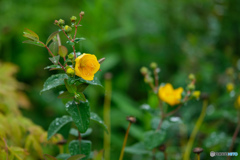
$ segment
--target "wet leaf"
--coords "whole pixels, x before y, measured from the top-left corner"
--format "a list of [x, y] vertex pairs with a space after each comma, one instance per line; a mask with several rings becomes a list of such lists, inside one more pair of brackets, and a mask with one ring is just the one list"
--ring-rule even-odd
[[57, 97], [61, 99], [63, 98], [65, 98], [69, 99], [74, 97], [74, 94], [72, 94], [67, 91], [66, 91], [62, 93]]
[[59, 61], [60, 57], [59, 55], [54, 57], [49, 58], [49, 59], [53, 64], [57, 65]]
[[70, 142], [69, 145], [69, 151], [72, 156], [74, 155], [83, 154], [86, 156], [86, 157], [81, 160], [87, 160], [90, 154], [91, 150], [91, 141], [84, 140], [78, 141], [80, 140], [74, 140]]
[[75, 43], [71, 41], [67, 41], [66, 43], [72, 46], [76, 45], [75, 44]]
[[144, 142], [139, 142], [131, 146], [125, 148], [125, 152], [133, 154], [138, 154], [139, 155], [146, 154], [150, 154], [153, 152], [148, 150], [147, 150], [144, 144], [142, 143]]
[[44, 83], [43, 88], [40, 92], [40, 94], [45, 91], [47, 91], [51, 89], [55, 88], [62, 85], [65, 85], [64, 80], [66, 78], [67, 78], [69, 77], [65, 74], [57, 74], [50, 76]]
[[80, 41], [86, 40], [86, 39], [82, 37], [83, 38], [75, 38], [74, 42], [78, 43]]
[[77, 99], [79, 101], [85, 102], [86, 100], [86, 99], [85, 95], [81, 92], [77, 92], [75, 95], [75, 99]]
[[66, 47], [64, 46], [59, 46], [58, 50], [58, 54], [62, 57], [65, 57], [68, 53], [68, 51]]
[[62, 69], [60, 65], [51, 65], [46, 67], [43, 69], [48, 69], [53, 70], [58, 69]]
[[65, 104], [67, 112], [71, 115], [71, 116], [79, 131], [82, 133], [86, 132], [89, 127], [90, 119], [90, 110], [89, 103], [88, 101], [84, 102], [76, 103], [75, 101], [71, 101]]
[[98, 123], [98, 125], [99, 123], [101, 127], [108, 133], [108, 130], [106, 125], [103, 121], [96, 113], [92, 112], [90, 114], [90, 119]]
[[66, 124], [73, 121], [72, 118], [73, 117], [67, 116], [66, 115], [59, 118], [56, 118], [56, 119], [52, 121], [48, 129], [48, 136], [47, 138], [48, 140], [55, 134]]
[[57, 32], [53, 32], [48, 38], [46, 42], [46, 46], [57, 34], [61, 31], [55, 31]]
[[[81, 133], [81, 137], [85, 137], [91, 134], [92, 132], [92, 128], [88, 128], [86, 132], [85, 133]], [[69, 133], [74, 136], [78, 137], [78, 130], [74, 128], [71, 128], [70, 132]]]
[[25, 40], [27, 41], [23, 41], [22, 43], [26, 43], [31, 44], [42, 47], [45, 47], [43, 43], [42, 45], [42, 43], [30, 40]]
[[83, 84], [79, 84], [77, 87], [77, 91], [80, 92], [82, 92], [90, 85], [86, 83], [81, 83]]
[[59, 160], [65, 160], [70, 157], [72, 156], [70, 154], [66, 154], [62, 153], [64, 154], [59, 154], [56, 158]]
[[147, 132], [146, 131], [144, 138], [144, 144], [147, 149], [151, 150], [156, 147], [160, 145], [164, 140], [165, 136], [165, 132], [163, 131], [158, 131], [152, 130]]
[[98, 78], [97, 79], [96, 75], [92, 81], [85, 80], [81, 78], [79, 78], [75, 79], [76, 85], [83, 83], [86, 83], [91, 85], [95, 85], [102, 86], [102, 85]]
[[77, 87], [75, 85], [71, 84], [68, 83], [68, 79], [65, 79], [64, 82], [67, 89], [69, 93], [75, 93], [77, 91]]
[[[58, 54], [58, 42], [56, 41], [54, 41], [50, 43], [49, 48], [51, 52], [52, 52], [54, 56], [57, 56]], [[52, 56], [50, 53], [49, 54]]]

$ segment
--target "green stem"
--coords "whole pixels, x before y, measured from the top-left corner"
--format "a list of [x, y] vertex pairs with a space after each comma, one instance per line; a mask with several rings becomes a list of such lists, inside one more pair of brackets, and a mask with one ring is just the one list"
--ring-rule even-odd
[[193, 146], [194, 141], [199, 130], [205, 116], [206, 111], [208, 104], [207, 100], [204, 100], [203, 103], [203, 105], [201, 113], [192, 132], [189, 140], [187, 144], [185, 154], [184, 152], [183, 160], [189, 160], [190, 155], [192, 146]]
[[105, 160], [110, 160], [110, 152], [111, 136], [111, 121], [110, 116], [111, 100], [112, 84], [111, 79], [111, 75], [110, 73], [106, 73], [105, 76], [105, 93], [104, 106], [103, 111], [104, 123], [106, 124], [109, 133], [104, 132], [104, 156]]
[[200, 154], [197, 154], [198, 160], [200, 160]]
[[122, 148], [119, 160], [122, 160], [123, 159], [124, 151], [128, 137], [129, 131], [131, 126], [131, 122], [129, 122], [129, 123], [125, 136]]

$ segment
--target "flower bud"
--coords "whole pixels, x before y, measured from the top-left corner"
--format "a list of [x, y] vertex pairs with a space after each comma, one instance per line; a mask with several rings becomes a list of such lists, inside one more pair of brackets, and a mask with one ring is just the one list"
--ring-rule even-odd
[[65, 24], [64, 30], [66, 33], [70, 33], [72, 30], [72, 28], [70, 26], [66, 25]]
[[203, 152], [203, 149], [199, 147], [197, 147], [193, 149], [193, 152], [197, 154], [201, 154], [199, 153]]
[[60, 25], [64, 25], [65, 23], [65, 21], [61, 19], [59, 19], [58, 24]]
[[136, 123], [136, 118], [132, 116], [129, 116], [126, 118], [127, 120], [128, 121], [131, 123]]
[[79, 15], [82, 16], [84, 16], [85, 12], [84, 14], [84, 11], [81, 11]]
[[189, 74], [188, 78], [192, 81], [195, 80], [195, 75], [193, 74]]
[[153, 62], [150, 64], [150, 66], [152, 69], [156, 69], [157, 67], [157, 63]]
[[74, 53], [70, 53], [68, 56], [68, 59], [72, 60], [74, 57]]
[[140, 72], [144, 75], [146, 75], [148, 73], [148, 69], [146, 67], [142, 67], [140, 70]]
[[227, 91], [230, 92], [234, 89], [234, 84], [232, 83], [228, 83], [226, 86]]
[[55, 20], [54, 23], [56, 25], [60, 24], [59, 23], [58, 20]]
[[195, 89], [195, 85], [191, 83], [191, 85], [190, 83], [187, 87], [188, 90], [194, 90]]
[[71, 22], [76, 22], [77, 18], [76, 16], [73, 16], [70, 18]]
[[71, 67], [68, 67], [66, 71], [67, 75], [71, 77], [73, 77], [75, 74], [74, 68], [73, 70]]
[[192, 94], [193, 97], [197, 99], [199, 99], [199, 98], [201, 94], [201, 92], [199, 91], [194, 91]]

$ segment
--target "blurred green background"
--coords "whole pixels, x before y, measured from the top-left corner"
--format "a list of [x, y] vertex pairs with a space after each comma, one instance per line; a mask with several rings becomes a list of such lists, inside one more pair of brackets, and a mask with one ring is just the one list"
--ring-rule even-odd
[[[68, 24], [72, 15], [78, 16], [80, 11], [84, 11], [85, 15], [81, 23], [83, 26], [79, 28], [77, 36], [87, 38], [75, 47], [79, 52], [95, 54], [98, 58], [105, 57], [105, 61], [101, 66], [102, 71], [97, 74], [104, 85], [104, 73], [109, 72], [113, 73], [112, 86], [113, 90], [112, 97], [111, 119], [112, 131], [112, 144], [111, 153], [112, 159], [118, 159], [124, 135], [128, 124], [124, 118], [128, 115], [135, 115], [139, 121], [131, 128], [128, 146], [141, 139], [143, 131], [150, 129], [150, 117], [140, 110], [140, 106], [145, 103], [149, 103], [154, 108], [154, 99], [151, 92], [148, 92], [149, 88], [144, 82], [139, 70], [143, 66], [148, 66], [153, 61], [158, 63], [161, 69], [159, 81], [172, 83], [174, 87], [185, 86], [188, 73], [194, 73], [197, 78], [196, 88], [210, 95], [210, 105], [208, 113], [193, 146], [200, 146], [204, 148], [203, 159], [210, 159], [209, 151], [227, 151], [236, 125], [236, 113], [233, 106], [234, 99], [224, 90], [227, 79], [224, 75], [226, 67], [240, 67], [240, 1], [236, 0], [229, 1], [225, 0], [184, 0], [180, 1], [170, 0], [124, 0], [118, 1], [96, 0], [69, 1], [59, 0], [33, 0], [29, 1], [23, 0], [0, 0], [0, 60], [4, 62], [11, 62], [19, 66], [19, 71], [17, 75], [18, 80], [27, 84], [26, 92], [32, 105], [31, 110], [22, 110], [23, 114], [31, 119], [46, 130], [53, 119], [66, 113], [64, 106], [57, 97], [58, 90], [38, 95], [46, 78], [57, 71], [50, 71], [42, 69], [50, 64], [47, 49], [21, 43], [26, 39], [22, 36], [24, 28], [29, 28], [38, 34], [43, 43], [50, 34], [59, 28], [53, 24], [55, 19], [64, 19]], [[201, 111], [201, 102], [192, 102], [181, 109], [179, 114], [187, 128], [187, 137], [189, 136]], [[91, 110], [102, 116], [104, 88], [90, 87], [85, 91], [91, 105]], [[99, 150], [103, 148], [103, 130], [92, 124], [93, 134], [87, 138], [93, 140], [93, 150]], [[169, 158], [174, 160], [179, 146], [172, 141], [169, 151]], [[172, 136], [178, 141], [179, 126]], [[132, 159], [132, 154], [126, 154], [126, 159]], [[68, 50], [73, 51], [67, 43]], [[240, 146], [236, 148], [240, 154]], [[68, 135], [62, 130], [63, 136]]]

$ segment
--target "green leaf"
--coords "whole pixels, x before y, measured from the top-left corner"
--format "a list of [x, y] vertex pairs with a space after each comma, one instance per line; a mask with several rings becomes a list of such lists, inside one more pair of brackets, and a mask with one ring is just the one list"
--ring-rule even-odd
[[86, 39], [82, 37], [83, 38], [75, 38], [74, 42], [78, 43], [80, 41], [86, 40]]
[[46, 46], [57, 34], [61, 31], [55, 31], [57, 32], [53, 32], [48, 38], [46, 42]]
[[26, 28], [25, 28], [23, 33], [25, 34], [29, 34], [34, 37], [35, 37], [36, 40], [39, 40], [39, 38], [37, 34], [31, 30]]
[[83, 160], [87, 160], [90, 154], [91, 150], [91, 141], [84, 140], [78, 141], [80, 140], [74, 140], [70, 142], [69, 145], [69, 151], [72, 156], [74, 155], [83, 154], [87, 157], [83, 158]]
[[50, 155], [46, 154], [44, 154], [44, 160], [58, 160], [56, 158]]
[[45, 47], [43, 43], [42, 45], [42, 43], [30, 40], [25, 40], [27, 41], [23, 41], [22, 43], [26, 43], [31, 44], [42, 47]]
[[62, 69], [60, 65], [51, 65], [46, 67], [43, 69], [48, 69], [53, 70], [60, 69], [61, 70]]
[[138, 154], [139, 155], [146, 154], [150, 154], [153, 152], [148, 150], [147, 150], [143, 142], [139, 142], [131, 146], [125, 148], [125, 152], [133, 154]]
[[151, 150], [156, 147], [160, 145], [164, 140], [165, 136], [166, 135], [164, 131], [158, 131], [152, 130], [147, 132], [146, 132], [144, 136], [144, 144], [147, 149]]
[[78, 99], [76, 100], [84, 102], [86, 101], [86, 97], [85, 96], [82, 92], [77, 92], [79, 93], [76, 93], [74, 97], [76, 98], [74, 99]]
[[74, 94], [68, 93], [70, 92], [66, 91], [62, 93], [57, 97], [61, 99], [64, 98], [70, 99], [74, 97]]
[[85, 80], [81, 78], [79, 78], [75, 79], [76, 85], [78, 85], [82, 83], [86, 83], [90, 85], [95, 85], [102, 86], [101, 82], [100, 82], [96, 76], [95, 76], [93, 80], [91, 81]]
[[59, 61], [60, 57], [59, 54], [58, 56], [50, 57], [49, 59], [53, 64], [57, 65]]
[[77, 91], [77, 87], [75, 85], [71, 84], [68, 83], [68, 79], [65, 79], [64, 82], [67, 89], [69, 93], [75, 93]]
[[86, 132], [89, 127], [90, 119], [90, 109], [88, 101], [84, 102], [77, 103], [74, 101], [70, 101], [65, 105], [66, 107], [67, 112], [70, 114], [79, 131], [82, 133]]
[[90, 119], [98, 123], [98, 125], [99, 123], [101, 127], [108, 133], [108, 130], [106, 125], [103, 121], [96, 113], [92, 112], [90, 114]]
[[51, 122], [51, 123], [48, 129], [48, 136], [47, 138], [48, 140], [55, 134], [66, 124], [73, 121], [72, 118], [73, 117], [67, 116], [62, 116], [61, 118], [57, 118]]
[[[57, 56], [58, 54], [58, 41], [54, 41], [50, 43], [49, 48], [51, 52], [52, 52], [54, 56]], [[52, 56], [51, 53], [50, 55]]]
[[[74, 128], [71, 128], [69, 133], [74, 136], [78, 137], [78, 130]], [[85, 137], [91, 134], [92, 132], [92, 128], [88, 128], [86, 132], [85, 133], [81, 133], [81, 137]]]
[[79, 92], [82, 92], [90, 85], [86, 83], [82, 83], [78, 85], [77, 88], [78, 93]]
[[43, 88], [40, 92], [40, 94], [45, 91], [48, 91], [49, 90], [65, 84], [64, 81], [65, 78], [67, 78], [69, 77], [65, 74], [57, 74], [50, 76], [44, 83]]
[[56, 158], [59, 160], [65, 160], [70, 157], [72, 156], [70, 154], [66, 154], [62, 153], [64, 154], [59, 154]]
[[58, 50], [58, 54], [62, 57], [65, 57], [68, 53], [68, 51], [66, 47], [64, 46], [59, 46]]
[[77, 154], [79, 155], [75, 155], [67, 159], [68, 160], [79, 160], [85, 158], [83, 157], [87, 157], [86, 156], [82, 154]]
[[75, 43], [71, 41], [67, 41], [66, 43], [72, 46], [76, 45], [75, 44]]

